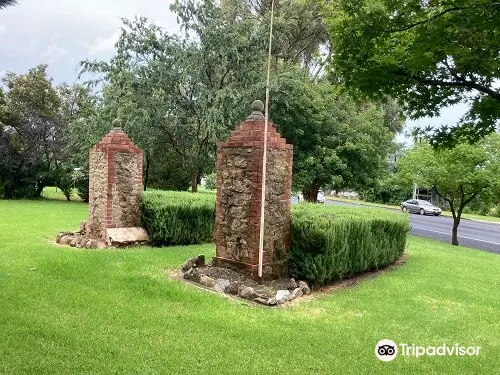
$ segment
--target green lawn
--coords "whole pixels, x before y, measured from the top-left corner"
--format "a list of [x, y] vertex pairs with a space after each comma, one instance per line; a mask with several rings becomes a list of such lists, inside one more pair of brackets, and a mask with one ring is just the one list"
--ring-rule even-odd
[[[287, 308], [269, 309], [253, 306], [200, 290], [169, 278], [167, 274], [189, 257], [201, 253], [213, 255], [214, 245], [154, 249], [147, 247], [118, 250], [85, 250], [56, 246], [51, 242], [58, 231], [77, 229], [86, 214], [86, 204], [60, 201], [0, 201], [0, 374], [110, 374], [114, 373], [155, 374], [470, 374], [496, 374], [500, 360], [500, 271], [500, 256], [411, 237], [408, 246], [408, 261], [397, 269], [363, 281], [354, 287], [319, 296]], [[399, 357], [388, 363], [378, 361], [374, 354], [375, 343], [384, 338], [423, 345], [456, 344], [482, 346], [479, 357]]]
[[[52, 186], [48, 186], [43, 189], [42, 194], [41, 193], [42, 198], [53, 200], [62, 200], [67, 201], [66, 197], [64, 195], [61, 190], [57, 188]], [[81, 201], [81, 198], [78, 196], [77, 189], [72, 189], [71, 195], [70, 197], [71, 201]]]

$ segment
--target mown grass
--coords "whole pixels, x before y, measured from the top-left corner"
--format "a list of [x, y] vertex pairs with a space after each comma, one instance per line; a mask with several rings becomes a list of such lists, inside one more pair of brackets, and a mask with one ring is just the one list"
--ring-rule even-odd
[[[253, 306], [200, 290], [166, 276], [188, 257], [201, 253], [214, 254], [213, 244], [184, 247], [160, 248], [142, 247], [118, 250], [84, 250], [57, 246], [51, 243], [58, 231], [77, 229], [80, 221], [86, 217], [86, 205], [68, 202], [32, 201], [0, 201], [0, 374], [109, 374], [113, 373], [164, 374], [496, 374], [500, 360], [500, 327], [498, 323], [500, 275], [500, 256], [493, 254], [410, 237], [407, 263], [393, 270], [362, 281], [354, 287], [323, 294], [287, 308], [269, 309]], [[378, 362], [374, 354], [374, 344], [383, 338], [424, 345], [459, 344], [482, 346], [479, 357], [398, 357], [391, 363]]]
[[[59, 189], [55, 187], [52, 186], [48, 186], [43, 189], [41, 196], [42, 198], [52, 200], [60, 200], [67, 201], [67, 200], [62, 191]], [[80, 201], [81, 203], [81, 198], [79, 197], [77, 189], [72, 189], [70, 199], [72, 201]]]

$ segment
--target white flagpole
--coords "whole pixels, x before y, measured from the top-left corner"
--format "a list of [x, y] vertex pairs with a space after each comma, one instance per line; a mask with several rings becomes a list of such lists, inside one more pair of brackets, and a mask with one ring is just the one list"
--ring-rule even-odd
[[271, 61], [272, 33], [273, 31], [274, 4], [274, 0], [271, 0], [271, 11], [270, 28], [269, 39], [268, 60], [267, 75], [266, 90], [265, 109], [264, 132], [263, 160], [262, 175], [261, 198], [260, 228], [259, 235], [260, 233], [259, 242], [259, 253], [258, 276], [261, 280], [263, 275], [262, 271], [263, 267], [263, 252], [264, 242], [265, 220], [266, 177], [267, 157], [267, 141], [269, 98], [270, 73]]

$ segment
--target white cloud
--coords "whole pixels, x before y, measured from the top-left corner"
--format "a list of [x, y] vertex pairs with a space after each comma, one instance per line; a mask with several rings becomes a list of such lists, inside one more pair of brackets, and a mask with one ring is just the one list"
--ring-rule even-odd
[[7, 33], [7, 26], [3, 24], [0, 24], [0, 35]]
[[104, 38], [100, 36], [95, 37], [94, 40], [89, 43], [85, 42], [81, 43], [87, 50], [87, 53], [92, 56], [99, 55], [110, 55], [114, 51], [114, 47], [120, 36], [120, 32], [117, 31], [108, 37]]
[[66, 55], [67, 51], [56, 43], [51, 43], [47, 48], [41, 55], [42, 58], [48, 59], [47, 63], [50, 64], [54, 62], [65, 55]]

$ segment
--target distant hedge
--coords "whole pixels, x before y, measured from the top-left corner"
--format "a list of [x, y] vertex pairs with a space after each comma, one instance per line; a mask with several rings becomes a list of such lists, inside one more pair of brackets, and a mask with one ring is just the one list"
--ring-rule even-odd
[[143, 193], [142, 202], [142, 218], [143, 224], [150, 236], [152, 243], [156, 245], [181, 245], [196, 244], [213, 241], [214, 230], [215, 226], [215, 195], [212, 193], [197, 193], [166, 191], [147, 191]]
[[361, 272], [386, 266], [397, 260], [403, 254], [406, 244], [406, 236], [409, 229], [408, 216], [380, 209], [339, 207], [327, 205], [305, 204], [293, 205], [292, 214], [292, 242], [289, 254], [289, 262], [290, 272], [293, 277], [307, 280], [315, 286], [350, 277]]

